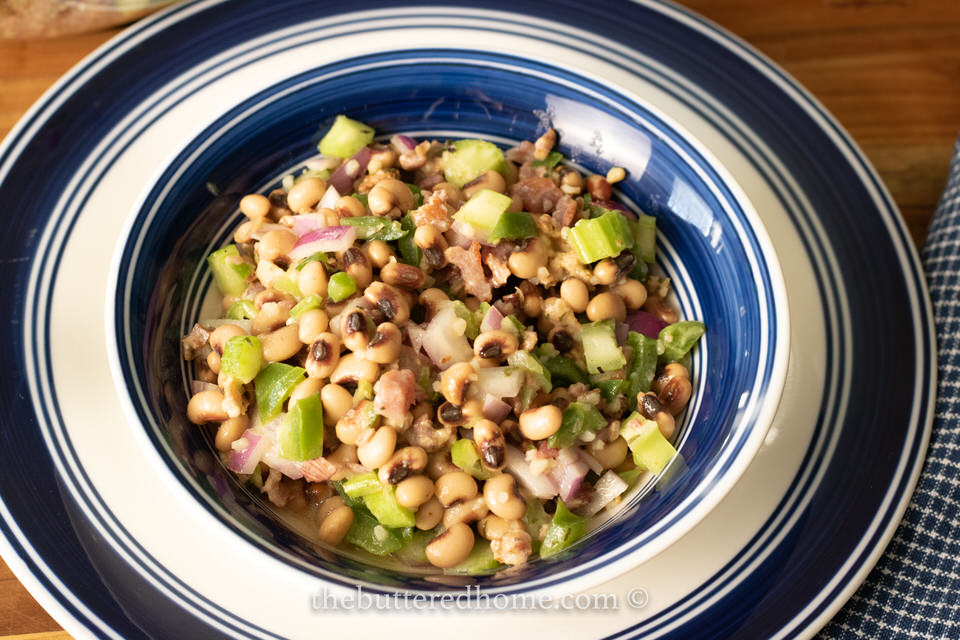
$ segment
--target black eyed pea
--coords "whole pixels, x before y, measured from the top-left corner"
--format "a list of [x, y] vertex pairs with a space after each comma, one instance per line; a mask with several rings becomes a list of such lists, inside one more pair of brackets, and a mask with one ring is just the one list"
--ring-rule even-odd
[[375, 383], [379, 377], [380, 369], [380, 365], [376, 363], [366, 360], [354, 353], [350, 353], [341, 357], [336, 367], [330, 375], [330, 382], [341, 385], [346, 384], [357, 383], [361, 380], [365, 380], [371, 383]]
[[434, 193], [443, 192], [444, 196], [445, 202], [456, 209], [466, 200], [460, 188], [449, 182], [442, 182], [435, 185], [431, 190]]
[[396, 485], [412, 475], [425, 469], [428, 459], [425, 450], [418, 446], [409, 446], [397, 450], [386, 463], [382, 464], [378, 471], [378, 476], [382, 484]]
[[470, 398], [461, 405], [461, 410], [465, 420], [469, 422], [475, 419], [481, 418], [483, 415], [482, 409], [484, 404], [479, 399], [475, 398]]
[[310, 177], [302, 180], [295, 184], [287, 194], [287, 205], [290, 210], [297, 214], [310, 212], [313, 208], [322, 198], [327, 188], [325, 181], [317, 177]]
[[344, 466], [349, 464], [358, 463], [357, 450], [356, 446], [352, 445], [342, 444], [329, 455], [325, 457], [331, 463], [338, 466]]
[[379, 269], [386, 267], [395, 256], [394, 252], [387, 243], [381, 240], [373, 240], [365, 243], [361, 249], [373, 266]]
[[258, 310], [262, 308], [264, 304], [272, 302], [281, 304], [281, 306], [286, 306], [288, 309], [293, 307], [297, 301], [292, 295], [272, 288], [267, 288], [258, 292], [254, 297], [255, 306]]
[[339, 364], [340, 358], [340, 339], [331, 332], [325, 332], [320, 334], [308, 349], [308, 355], [304, 365], [309, 377], [324, 378], [329, 377]]
[[425, 281], [426, 277], [425, 273], [418, 267], [398, 262], [390, 262], [381, 269], [380, 276], [383, 281], [390, 285], [401, 287], [412, 290], [422, 287]]
[[215, 446], [219, 451], [226, 452], [231, 450], [233, 442], [240, 438], [249, 425], [249, 418], [244, 414], [234, 418], [229, 418], [221, 423], [217, 431], [215, 438]]
[[282, 327], [272, 332], [260, 336], [262, 355], [265, 362], [281, 362], [290, 358], [297, 354], [303, 346], [299, 338], [299, 326], [295, 323]]
[[359, 308], [354, 308], [345, 315], [341, 320], [341, 332], [343, 345], [352, 351], [357, 352], [365, 351], [370, 342], [370, 330], [372, 323], [364, 310]]
[[598, 262], [594, 267], [593, 274], [598, 284], [603, 285], [612, 285], [617, 281], [619, 273], [619, 267], [614, 260], [608, 258]]
[[586, 179], [584, 184], [591, 196], [595, 200], [609, 200], [612, 195], [612, 189], [610, 184], [603, 175], [591, 174]]
[[474, 534], [468, 525], [458, 522], [431, 541], [426, 548], [426, 554], [430, 563], [439, 568], [449, 568], [457, 565], [466, 559], [473, 547], [474, 541]]
[[488, 540], [500, 539], [509, 529], [509, 525], [507, 521], [494, 513], [491, 513], [478, 521], [477, 526], [478, 533], [484, 538]]
[[513, 333], [502, 330], [491, 330], [480, 333], [475, 340], [474, 345], [474, 352], [479, 358], [488, 359], [496, 359], [508, 356], [516, 351], [519, 346], [517, 336]]
[[374, 335], [367, 347], [365, 355], [366, 360], [380, 364], [388, 364], [394, 362], [398, 359], [402, 342], [402, 336], [399, 328], [393, 322], [384, 322], [378, 326]]
[[461, 470], [446, 473], [438, 478], [435, 483], [435, 495], [446, 508], [456, 503], [471, 499], [476, 496], [478, 492], [477, 483], [471, 475]]
[[211, 332], [208, 339], [210, 347], [218, 354], [222, 355], [225, 342], [231, 337], [246, 335], [246, 331], [237, 325], [229, 324], [225, 324], [218, 327]]
[[320, 396], [323, 409], [324, 419], [325, 423], [333, 425], [337, 424], [353, 406], [353, 395], [345, 388], [336, 384], [325, 384], [320, 391]]
[[483, 494], [487, 505], [493, 513], [508, 521], [522, 518], [526, 510], [525, 502], [519, 495], [516, 488], [516, 482], [511, 474], [499, 474], [487, 480], [484, 485]]
[[448, 264], [445, 252], [448, 247], [448, 243], [440, 231], [436, 226], [427, 224], [417, 228], [414, 235], [414, 243], [423, 251], [423, 255], [427, 265], [435, 270]]
[[466, 398], [468, 388], [470, 384], [476, 377], [476, 373], [473, 367], [468, 363], [463, 362], [454, 364], [443, 372], [440, 377], [440, 391], [447, 401], [455, 405], [463, 407]]
[[610, 443], [605, 443], [599, 438], [594, 441], [590, 446], [589, 452], [600, 465], [605, 469], [610, 469], [615, 468], [622, 464], [626, 458], [628, 453], [628, 447], [626, 442], [622, 437], [618, 437]]
[[304, 380], [295, 386], [289, 397], [290, 404], [291, 408], [295, 402], [321, 392], [323, 385], [322, 379], [308, 377]]
[[289, 317], [289, 311], [290, 307], [284, 302], [264, 302], [252, 320], [250, 325], [252, 334], [259, 335], [271, 332], [285, 325]]
[[316, 513], [316, 519], [318, 523], [322, 522], [324, 520], [332, 513], [341, 506], [345, 506], [343, 499], [338, 495], [335, 494], [328, 497], [322, 501]]
[[421, 530], [429, 530], [434, 528], [441, 522], [444, 511], [444, 507], [434, 495], [421, 505], [417, 510], [415, 516], [415, 526]]
[[425, 471], [428, 477], [435, 481], [444, 475], [448, 473], [461, 471], [461, 469], [452, 463], [448, 451], [442, 449], [429, 454], [427, 467]]
[[270, 212], [271, 204], [268, 198], [260, 194], [248, 194], [243, 197], [239, 204], [240, 211], [251, 220], [263, 220]]
[[274, 229], [263, 235], [258, 245], [257, 249], [260, 257], [267, 260], [276, 261], [287, 256], [288, 253], [292, 250], [298, 239], [297, 235], [286, 229]]
[[482, 465], [489, 470], [501, 470], [505, 464], [506, 444], [503, 432], [497, 424], [487, 419], [482, 419], [475, 422], [473, 426], [474, 440], [477, 445]]
[[377, 281], [369, 285], [364, 292], [364, 297], [382, 313], [385, 319], [392, 322], [398, 326], [402, 326], [410, 318], [410, 304], [406, 296], [395, 288], [383, 282]]
[[413, 194], [404, 182], [394, 178], [387, 178], [378, 182], [368, 194], [368, 206], [372, 214], [382, 216], [389, 215], [395, 217], [412, 208], [414, 203]]
[[300, 270], [297, 281], [300, 291], [305, 295], [316, 295], [322, 298], [326, 297], [328, 289], [328, 278], [325, 267], [320, 261], [316, 260], [308, 263]]
[[462, 187], [462, 193], [465, 199], [469, 199], [478, 193], [483, 190], [491, 190], [500, 193], [504, 193], [506, 189], [506, 183], [503, 176], [499, 172], [492, 170], [488, 170]]
[[369, 286], [373, 279], [373, 274], [372, 267], [369, 261], [362, 251], [352, 246], [344, 252], [342, 260], [344, 267], [344, 271], [354, 279], [358, 288], [364, 288]]
[[233, 235], [234, 242], [238, 244], [245, 244], [253, 241], [252, 235], [259, 227], [262, 222], [259, 221], [250, 220], [239, 225]]
[[210, 389], [199, 392], [192, 396], [187, 406], [187, 416], [191, 423], [200, 425], [212, 422], [221, 422], [230, 418], [223, 407], [224, 397], [222, 391]]
[[628, 309], [635, 310], [642, 308], [647, 299], [648, 293], [646, 288], [641, 282], [631, 279], [627, 279], [626, 281], [612, 288], [612, 292], [620, 296]]
[[545, 405], [540, 407], [524, 411], [519, 417], [519, 428], [524, 437], [533, 441], [545, 439], [556, 433], [560, 429], [562, 418], [562, 412], [559, 407], [552, 405]]
[[556, 143], [557, 135], [553, 128], [548, 128], [534, 143], [534, 158], [538, 160], [545, 160]]
[[[657, 397], [664, 409], [674, 416], [678, 415], [688, 403], [692, 392], [692, 386], [688, 375], [675, 375], [665, 371], [657, 380], [665, 378], [658, 386]], [[673, 365], [668, 365], [667, 370]]]
[[546, 267], [547, 263], [547, 254], [543, 242], [538, 236], [529, 240], [523, 250], [517, 251], [511, 254], [508, 259], [508, 267], [513, 274], [519, 278], [526, 280], [536, 277], [540, 268]]
[[366, 210], [363, 204], [355, 196], [346, 195], [339, 198], [334, 205], [334, 210], [341, 218], [350, 217], [358, 217], [366, 215]]
[[638, 400], [637, 409], [640, 414], [648, 419], [656, 421], [663, 436], [669, 440], [673, 437], [675, 429], [675, 421], [673, 415], [668, 412], [659, 401], [657, 394], [651, 391], [644, 393], [642, 392], [638, 394]]
[[327, 330], [329, 326], [329, 318], [327, 312], [322, 309], [312, 309], [301, 314], [298, 322], [299, 328], [299, 338], [302, 343], [308, 345], [313, 343], [317, 338], [321, 334]]
[[206, 363], [208, 368], [214, 373], [219, 374], [221, 365], [221, 356], [215, 350], [211, 350], [206, 359]]
[[461, 407], [448, 402], [444, 402], [438, 407], [437, 412], [438, 421], [442, 424], [453, 427], [461, 426], [466, 423]]
[[[329, 510], [321, 520], [318, 530], [318, 537], [321, 541], [334, 546], [340, 543], [346, 535], [353, 523], [354, 516], [352, 510], [340, 500], [340, 504]], [[333, 498], [328, 498], [321, 507], [322, 510]]]
[[585, 283], [578, 278], [571, 277], [566, 279], [561, 283], [560, 290], [561, 297], [570, 307], [576, 313], [581, 313], [585, 312], [589, 301], [589, 292]]
[[428, 288], [421, 292], [418, 297], [418, 305], [424, 309], [424, 321], [429, 322], [437, 313], [440, 309], [441, 304], [449, 302], [449, 298], [445, 292], [437, 288]]
[[396, 431], [388, 426], [381, 426], [369, 438], [357, 443], [357, 453], [360, 464], [369, 469], [375, 469], [387, 463], [393, 455], [397, 439]]
[[367, 172], [371, 175], [375, 174], [382, 169], [392, 168], [396, 163], [398, 158], [396, 152], [391, 149], [374, 151], [371, 156], [367, 166]]
[[367, 440], [374, 435], [375, 430], [368, 425], [366, 414], [367, 408], [370, 403], [368, 400], [363, 400], [354, 407], [348, 410], [336, 423], [335, 428], [335, 432], [339, 441], [344, 444], [357, 445]]
[[395, 495], [398, 502], [401, 506], [412, 509], [416, 509], [432, 498], [434, 493], [434, 484], [432, 480], [426, 476], [422, 475], [414, 475], [403, 480], [396, 486]]
[[452, 505], [444, 511], [442, 522], [444, 527], [448, 529], [453, 525], [457, 523], [468, 523], [477, 521], [487, 515], [490, 511], [483, 496], [478, 496], [471, 499]]
[[678, 321], [678, 315], [676, 310], [672, 307], [659, 295], [649, 295], [643, 305], [642, 309], [656, 316], [669, 325]]
[[591, 322], [614, 319], [620, 322], [624, 322], [626, 318], [626, 307], [622, 298], [617, 294], [610, 292], [604, 292], [598, 294], [591, 299], [586, 309], [586, 313]]

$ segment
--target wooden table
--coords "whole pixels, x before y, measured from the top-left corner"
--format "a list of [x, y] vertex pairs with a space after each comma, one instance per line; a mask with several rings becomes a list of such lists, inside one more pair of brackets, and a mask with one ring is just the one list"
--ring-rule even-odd
[[[902, 212], [919, 247], [945, 181], [953, 143], [960, 130], [960, 5], [954, 0], [704, 0], [687, 0], [686, 4], [752, 43], [784, 67], [815, 94], [849, 131], [879, 171]], [[24, 112], [59, 76], [117, 30], [50, 41], [0, 43], [0, 137], [4, 136]], [[69, 638], [20, 585], [8, 568], [0, 561], [0, 638]]]

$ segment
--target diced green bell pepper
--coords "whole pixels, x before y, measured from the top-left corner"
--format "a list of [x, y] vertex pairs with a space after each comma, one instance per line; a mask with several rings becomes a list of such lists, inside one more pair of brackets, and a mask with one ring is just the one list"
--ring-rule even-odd
[[310, 294], [303, 297], [290, 311], [290, 316], [295, 320], [299, 320], [300, 316], [301, 316], [308, 311], [321, 308], [323, 305], [323, 301], [321, 297], [315, 294]]
[[405, 544], [402, 530], [385, 527], [364, 507], [354, 508], [354, 521], [343, 540], [375, 555], [382, 556], [395, 552], [402, 548]]
[[284, 403], [294, 389], [306, 376], [305, 369], [277, 362], [272, 362], [262, 369], [254, 380], [255, 393], [259, 417], [262, 423], [270, 422], [280, 414]]
[[254, 271], [254, 266], [240, 257], [238, 248], [231, 244], [215, 251], [208, 256], [207, 261], [212, 272], [217, 286], [223, 295], [239, 296], [244, 292], [249, 284], [249, 279]]
[[541, 557], [546, 558], [554, 555], [568, 548], [586, 534], [587, 519], [577, 516], [568, 510], [562, 500], [558, 499], [555, 513], [540, 548]]
[[658, 341], [631, 330], [628, 335], [628, 346], [633, 350], [627, 373], [627, 380], [628, 386], [625, 392], [627, 394], [631, 409], [635, 409], [637, 404], [637, 395], [642, 392], [646, 392], [650, 390], [656, 371], [658, 356]]
[[658, 350], [666, 362], [675, 362], [683, 358], [704, 334], [706, 330], [705, 326], [702, 322], [694, 321], [681, 321], [664, 327], [661, 331], [658, 340]]
[[646, 263], [651, 263], [655, 262], [656, 225], [656, 217], [640, 214], [639, 215], [634, 227], [634, 247], [638, 256]]
[[556, 151], [552, 151], [542, 160], [534, 160], [532, 164], [535, 166], [544, 166], [551, 170], [557, 166], [563, 159], [562, 153]]
[[397, 241], [397, 247], [400, 254], [400, 261], [406, 264], [415, 266], [419, 266], [422, 254], [421, 249], [414, 243], [414, 234], [416, 229], [416, 225], [412, 217], [408, 214], [401, 218], [400, 223], [403, 230], [407, 232], [404, 236], [400, 237]]
[[504, 211], [500, 216], [497, 222], [490, 233], [488, 241], [492, 243], [498, 242], [502, 239], [521, 239], [530, 238], [538, 235], [538, 228], [536, 222], [530, 214], [525, 212], [516, 212]]
[[262, 361], [261, 341], [256, 336], [246, 335], [237, 335], [229, 338], [225, 341], [221, 358], [221, 372], [225, 375], [246, 384], [253, 380], [259, 373]]
[[450, 454], [452, 463], [478, 480], [486, 480], [493, 476], [493, 472], [483, 467], [480, 458], [478, 449], [474, 441], [467, 439], [458, 439], [451, 447]]
[[278, 435], [278, 443], [281, 457], [294, 461], [304, 461], [320, 457], [323, 453], [324, 429], [322, 405], [319, 394], [314, 394], [293, 402], [280, 428]]
[[554, 356], [543, 359], [541, 362], [550, 373], [552, 382], [558, 386], [562, 386], [577, 383], [588, 383], [588, 377], [586, 372], [582, 369], [570, 358], [563, 356]]
[[375, 472], [367, 472], [355, 476], [342, 482], [343, 491], [351, 498], [361, 498], [382, 491], [383, 485]]
[[530, 375], [534, 383], [544, 391], [549, 393], [553, 387], [550, 373], [530, 352], [519, 350], [508, 356], [507, 360], [509, 365], [519, 367], [527, 371]]
[[245, 299], [241, 299], [234, 302], [229, 308], [226, 313], [226, 319], [243, 320], [250, 320], [256, 315], [257, 311], [255, 304], [253, 301]]
[[321, 154], [343, 158], [349, 158], [372, 142], [375, 132], [373, 128], [361, 122], [349, 118], [343, 115], [338, 115], [331, 127], [321, 140], [317, 148]]
[[556, 448], [565, 448], [573, 445], [578, 441], [581, 434], [587, 431], [595, 432], [607, 426], [607, 421], [603, 416], [593, 405], [577, 402], [573, 402], [563, 411], [561, 425], [558, 431], [549, 437], [548, 446]]
[[368, 240], [395, 241], [407, 235], [408, 231], [404, 229], [401, 222], [380, 216], [359, 216], [357, 217], [345, 217], [341, 219], [341, 224], [354, 227], [357, 239]]
[[653, 473], [660, 473], [677, 454], [676, 450], [673, 446], [662, 434], [657, 423], [652, 420], [645, 419], [639, 413], [635, 412], [622, 423], [620, 435], [626, 440], [633, 455], [633, 459], [636, 465]]
[[453, 573], [473, 575], [487, 573], [497, 569], [502, 565], [494, 557], [489, 541], [479, 538], [476, 541], [470, 553], [465, 560], [448, 570], [448, 573]]
[[328, 297], [334, 302], [340, 302], [352, 296], [357, 291], [357, 285], [355, 280], [348, 274], [344, 272], [338, 272], [330, 276], [328, 283]]
[[365, 505], [373, 516], [385, 527], [392, 528], [413, 527], [415, 523], [415, 513], [410, 509], [400, 505], [395, 496], [395, 489], [391, 486], [381, 486], [381, 491], [363, 496]]

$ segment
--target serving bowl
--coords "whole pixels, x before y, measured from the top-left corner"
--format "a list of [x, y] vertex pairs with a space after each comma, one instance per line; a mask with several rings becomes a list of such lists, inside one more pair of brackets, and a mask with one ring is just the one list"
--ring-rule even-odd
[[[789, 354], [789, 323], [785, 291], [776, 254], [757, 215], [732, 176], [697, 139], [637, 95], [600, 81], [581, 70], [526, 56], [442, 47], [422, 48], [409, 44], [401, 49], [355, 56], [347, 52], [288, 68], [272, 60], [264, 84], [206, 108], [191, 106], [193, 118], [180, 129], [173, 118], [165, 135], [177, 140], [176, 152], [157, 160], [154, 178], [142, 187], [142, 202], [130, 215], [115, 254], [107, 317], [113, 371], [133, 429], [142, 431], [143, 456], [164, 469], [164, 476], [215, 520], [267, 558], [335, 585], [373, 590], [458, 590], [468, 583], [492, 593], [585, 589], [613, 577], [668, 547], [704, 517], [739, 478], [763, 441], [780, 398]], [[181, 358], [179, 339], [198, 320], [212, 314], [201, 310], [211, 281], [203, 258], [230, 238], [241, 218], [236, 205], [244, 193], [268, 191], [315, 153], [316, 142], [339, 112], [367, 123], [385, 138], [393, 134], [446, 139], [478, 137], [506, 145], [537, 137], [549, 124], [559, 133], [559, 149], [576, 164], [599, 174], [616, 165], [627, 169], [628, 179], [618, 185], [620, 199], [658, 218], [658, 263], [674, 284], [682, 318], [702, 320], [709, 330], [690, 363], [695, 392], [681, 422], [678, 448], [681, 456], [662, 474], [634, 490], [622, 508], [579, 543], [559, 556], [488, 575], [450, 580], [408, 570], [375, 566], [322, 547], [295, 532], [219, 463], [209, 434], [185, 421], [190, 375]]]

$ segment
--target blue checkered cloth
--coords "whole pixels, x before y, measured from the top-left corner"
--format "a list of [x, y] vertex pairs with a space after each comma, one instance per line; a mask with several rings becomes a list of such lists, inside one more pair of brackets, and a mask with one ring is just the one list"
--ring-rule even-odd
[[929, 229], [922, 255], [933, 304], [939, 350], [939, 379], [935, 418], [928, 454], [919, 484], [897, 532], [875, 568], [850, 601], [822, 631], [820, 638], [888, 640], [893, 638], [960, 639], [960, 487], [957, 454], [960, 449], [960, 346], [960, 307], [957, 303], [960, 286], [960, 143], [958, 139], [946, 188]]

